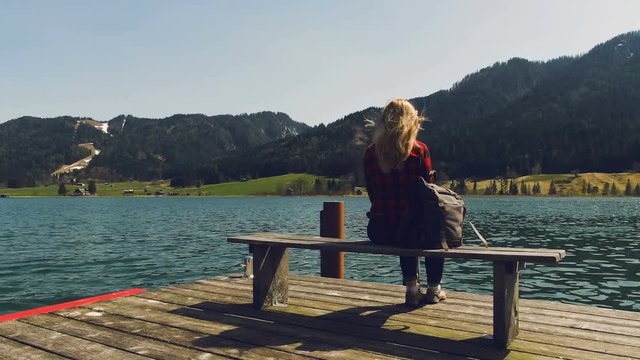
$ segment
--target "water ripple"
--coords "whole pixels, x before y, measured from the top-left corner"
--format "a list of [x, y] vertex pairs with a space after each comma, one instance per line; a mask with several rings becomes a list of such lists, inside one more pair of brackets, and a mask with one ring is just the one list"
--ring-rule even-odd
[[[145, 198], [79, 199], [75, 198], [11, 199], [0, 200], [0, 314], [135, 287], [156, 288], [169, 284], [187, 282], [242, 270], [241, 261], [247, 251], [246, 247], [225, 242], [226, 236], [261, 231], [273, 231], [317, 235], [319, 231], [319, 212], [325, 200], [340, 200], [346, 203], [346, 237], [353, 239], [366, 239], [366, 212], [370, 203], [364, 198]], [[567, 249], [567, 257], [557, 265], [529, 265], [522, 271], [520, 293], [523, 298], [547, 299], [639, 311], [640, 305], [640, 198], [541, 198], [482, 197], [466, 199], [470, 218], [494, 246], [539, 247]], [[492, 266], [487, 261], [446, 260], [444, 285], [450, 289], [488, 294], [492, 291]], [[401, 284], [398, 258], [363, 254], [345, 254], [346, 272], [349, 278]], [[294, 273], [319, 275], [319, 257], [317, 251], [291, 250], [290, 267]], [[468, 227], [464, 229], [468, 244], [479, 244]]]

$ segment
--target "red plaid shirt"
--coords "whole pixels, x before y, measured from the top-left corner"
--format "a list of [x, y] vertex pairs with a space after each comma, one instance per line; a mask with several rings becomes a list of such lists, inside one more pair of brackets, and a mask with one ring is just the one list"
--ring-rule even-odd
[[[368, 146], [364, 158], [364, 166], [368, 195], [371, 202], [371, 209], [368, 215], [370, 219], [390, 225], [396, 225], [402, 216], [409, 213], [411, 208], [417, 207], [418, 195], [418, 177], [422, 176], [430, 182], [435, 180], [428, 177], [432, 167], [431, 159], [427, 145], [417, 140], [410, 154], [403, 164], [402, 169], [393, 169], [387, 174], [383, 173], [378, 164], [374, 145]], [[425, 166], [420, 164], [419, 156], [423, 157]]]

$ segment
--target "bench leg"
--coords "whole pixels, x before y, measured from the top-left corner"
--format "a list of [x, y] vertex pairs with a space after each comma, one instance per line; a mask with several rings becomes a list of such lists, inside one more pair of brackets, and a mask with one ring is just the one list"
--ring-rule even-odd
[[499, 348], [506, 349], [515, 336], [518, 334], [518, 321], [519, 275], [519, 262], [497, 261], [493, 262], [494, 281], [493, 286], [493, 331], [494, 345]]
[[288, 303], [288, 251], [286, 247], [263, 246], [253, 246], [253, 271], [254, 275], [253, 282], [253, 304], [255, 308], [262, 309], [271, 306], [280, 305], [284, 305]]

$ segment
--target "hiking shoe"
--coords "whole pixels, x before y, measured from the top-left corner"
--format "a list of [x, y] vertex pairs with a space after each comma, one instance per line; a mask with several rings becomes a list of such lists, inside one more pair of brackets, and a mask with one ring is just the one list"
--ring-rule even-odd
[[421, 305], [425, 304], [424, 299], [426, 295], [420, 288], [416, 293], [411, 293], [405, 292], [405, 305], [407, 306], [416, 308], [421, 306]]
[[446, 294], [444, 290], [439, 286], [435, 289], [430, 287], [427, 290], [426, 294], [424, 295], [422, 300], [424, 305], [425, 304], [436, 304], [442, 301], [446, 300]]

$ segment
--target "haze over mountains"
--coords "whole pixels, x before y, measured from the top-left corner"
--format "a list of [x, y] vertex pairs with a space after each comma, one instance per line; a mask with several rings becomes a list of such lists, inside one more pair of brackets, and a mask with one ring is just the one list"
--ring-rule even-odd
[[[517, 58], [485, 68], [467, 76], [451, 88], [411, 100], [429, 120], [420, 136], [430, 147], [436, 169], [444, 176], [455, 178], [507, 176], [578, 171], [617, 172], [640, 169], [640, 31], [618, 36], [595, 47], [584, 55], [537, 62]], [[76, 126], [79, 118], [63, 117], [48, 119], [24, 117], [0, 124], [0, 186], [28, 186], [55, 181], [50, 175], [56, 168], [87, 156], [77, 144], [91, 142], [101, 151], [79, 175], [109, 181], [125, 179], [173, 179], [175, 184], [210, 183], [252, 177], [261, 177], [298, 172], [349, 178], [356, 184], [363, 184], [362, 155], [371, 138], [371, 130], [364, 127], [364, 118], [373, 118], [380, 112], [380, 108], [368, 108], [331, 123], [312, 128], [291, 119], [285, 114], [268, 112], [234, 116], [175, 115], [164, 119], [143, 119], [130, 116], [119, 116], [109, 121], [108, 133], [87, 124]]]

